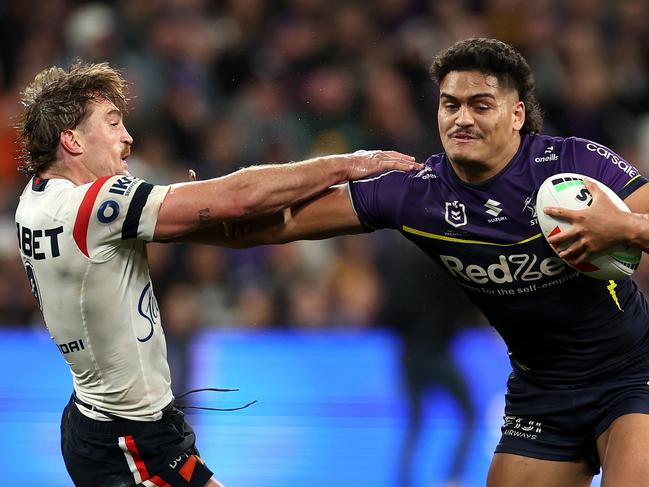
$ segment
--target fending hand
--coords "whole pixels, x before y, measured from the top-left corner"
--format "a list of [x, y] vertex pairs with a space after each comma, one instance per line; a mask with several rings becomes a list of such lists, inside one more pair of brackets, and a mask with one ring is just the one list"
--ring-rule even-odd
[[371, 150], [360, 150], [353, 153], [344, 155], [343, 157], [349, 159], [348, 180], [356, 180], [374, 174], [390, 170], [410, 171], [423, 169], [423, 164], [416, 162], [415, 157], [395, 151]]

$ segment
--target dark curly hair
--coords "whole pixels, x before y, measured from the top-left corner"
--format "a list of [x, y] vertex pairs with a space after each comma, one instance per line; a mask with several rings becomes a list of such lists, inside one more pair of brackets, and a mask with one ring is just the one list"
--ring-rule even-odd
[[37, 174], [56, 159], [60, 135], [64, 130], [76, 128], [88, 115], [89, 101], [106, 99], [112, 102], [124, 113], [127, 109], [127, 84], [118, 71], [110, 67], [107, 63], [87, 64], [76, 62], [67, 71], [59, 67], [51, 67], [40, 72], [22, 94], [22, 103], [24, 110], [17, 124], [22, 151], [18, 168], [20, 172], [30, 177]]
[[439, 85], [450, 71], [476, 71], [495, 76], [501, 86], [516, 88], [520, 100], [525, 104], [525, 120], [521, 133], [537, 133], [541, 131], [543, 124], [543, 118], [541, 109], [535, 93], [535, 81], [530, 68], [523, 56], [511, 46], [499, 40], [486, 38], [471, 38], [457, 42], [437, 56], [430, 68], [431, 77]]

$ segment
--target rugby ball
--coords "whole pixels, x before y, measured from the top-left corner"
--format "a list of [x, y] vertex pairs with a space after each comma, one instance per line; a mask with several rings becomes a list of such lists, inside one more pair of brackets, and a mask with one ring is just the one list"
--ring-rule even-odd
[[[580, 210], [588, 208], [592, 202], [592, 196], [582, 183], [586, 176], [573, 173], [561, 173], [550, 176], [542, 183], [538, 190], [536, 204], [536, 212], [541, 230], [546, 240], [550, 237], [568, 229], [571, 224], [545, 214], [543, 208], [552, 206], [576, 210]], [[594, 255], [587, 263], [572, 267], [586, 275], [600, 280], [621, 280], [630, 277], [639, 266], [642, 253], [640, 249], [624, 245], [617, 245], [609, 249]], [[592, 178], [587, 177], [599, 186], [618, 208], [624, 211], [630, 211], [626, 204], [612, 190], [602, 183]], [[568, 247], [570, 243], [568, 242], [554, 249], [556, 253]]]

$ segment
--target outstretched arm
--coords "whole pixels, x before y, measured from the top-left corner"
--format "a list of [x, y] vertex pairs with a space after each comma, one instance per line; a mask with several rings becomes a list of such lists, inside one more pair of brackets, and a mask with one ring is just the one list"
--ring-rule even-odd
[[593, 254], [607, 249], [617, 244], [626, 244], [643, 249], [645, 252], [649, 252], [649, 184], [645, 184], [630, 195], [624, 200], [632, 213], [625, 212], [619, 209], [595, 183], [585, 179], [584, 184], [593, 197], [593, 202], [589, 208], [584, 210], [571, 210], [562, 208], [548, 207], [544, 211], [551, 216], [565, 220], [573, 224], [570, 228], [550, 238], [549, 242], [554, 246], [573, 241], [571, 245], [560, 253], [561, 257], [574, 264], [585, 263]]
[[251, 247], [257, 245], [282, 243], [303, 239], [322, 239], [338, 235], [363, 233], [363, 229], [352, 207], [347, 184], [333, 187], [313, 198], [291, 208], [261, 218], [201, 229], [173, 240], [180, 242], [199, 243], [237, 248]]
[[415, 162], [413, 157], [392, 151], [358, 151], [351, 154], [321, 157], [297, 163], [257, 166], [244, 169], [223, 177], [203, 181], [175, 184], [171, 188], [160, 208], [155, 233], [155, 240], [176, 240], [182, 236], [208, 226], [210, 231], [216, 231], [216, 226], [221, 223], [253, 218], [282, 211], [283, 209], [309, 199], [333, 185], [349, 180], [362, 178], [372, 174], [392, 169], [405, 170], [419, 169], [424, 166]]

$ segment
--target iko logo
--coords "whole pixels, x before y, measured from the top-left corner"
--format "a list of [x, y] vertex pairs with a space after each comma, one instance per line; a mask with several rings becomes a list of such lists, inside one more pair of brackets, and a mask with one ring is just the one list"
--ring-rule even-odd
[[456, 228], [467, 224], [467, 220], [466, 209], [465, 205], [456, 200], [452, 202], [445, 202], [445, 219], [448, 223]]
[[605, 147], [591, 142], [585, 144], [588, 151], [595, 152], [602, 157], [603, 157], [615, 165], [621, 170], [632, 178], [636, 176], [638, 172], [636, 168], [632, 166], [622, 158]]
[[497, 201], [492, 199], [488, 199], [488, 201], [483, 205], [487, 208], [486, 213], [496, 217], [502, 212], [502, 208], [500, 208], [501, 203]]
[[536, 163], [540, 163], [557, 161], [559, 159], [558, 155], [554, 152], [554, 146], [550, 146], [545, 149], [544, 154], [543, 156], [539, 157], [537, 157], [534, 159]]
[[500, 254], [497, 262], [483, 267], [477, 264], [466, 265], [460, 258], [454, 256], [440, 255], [440, 259], [451, 275], [470, 283], [485, 284], [489, 283], [502, 284], [511, 283], [515, 281], [535, 281], [544, 277], [555, 276], [562, 273], [566, 268], [565, 262], [558, 257], [549, 257], [539, 261], [536, 254], [520, 254], [504, 255]]
[[114, 183], [109, 190], [109, 192], [120, 195], [124, 195], [128, 196], [131, 187], [133, 182], [137, 180], [137, 178], [130, 176], [122, 176]]

